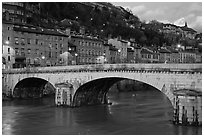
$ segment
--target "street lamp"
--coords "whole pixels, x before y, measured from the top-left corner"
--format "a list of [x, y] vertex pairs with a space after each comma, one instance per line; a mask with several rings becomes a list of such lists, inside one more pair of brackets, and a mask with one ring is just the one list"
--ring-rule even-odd
[[45, 56], [43, 56], [40, 58], [43, 60], [42, 64], [43, 62], [43, 66], [45, 66]]
[[120, 64], [120, 55], [121, 49], [118, 49], [118, 57], [119, 61], [118, 61]]
[[77, 66], [77, 58], [78, 54], [76, 52], [75, 54], [76, 64]]
[[70, 53], [72, 49], [69, 47], [68, 47], [67, 60], [67, 65], [69, 65], [69, 53]]

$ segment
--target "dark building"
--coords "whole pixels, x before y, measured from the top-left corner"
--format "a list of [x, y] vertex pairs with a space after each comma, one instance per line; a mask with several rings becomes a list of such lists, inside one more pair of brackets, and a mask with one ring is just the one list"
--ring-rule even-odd
[[2, 5], [2, 13], [3, 17], [2, 15], [3, 20], [10, 21], [10, 22], [27, 23], [31, 23], [32, 19], [32, 17], [37, 16], [39, 16], [40, 12], [40, 3], [30, 2], [3, 2]]
[[95, 64], [98, 57], [103, 56], [104, 49], [103, 45], [103, 41], [97, 38], [92, 37], [88, 36], [76, 35], [78, 36], [71, 36], [70, 44], [71, 42], [74, 45], [76, 45], [76, 52], [78, 56], [77, 57], [77, 63], [80, 64]]
[[134, 50], [134, 48], [127, 48], [127, 63], [135, 63]]

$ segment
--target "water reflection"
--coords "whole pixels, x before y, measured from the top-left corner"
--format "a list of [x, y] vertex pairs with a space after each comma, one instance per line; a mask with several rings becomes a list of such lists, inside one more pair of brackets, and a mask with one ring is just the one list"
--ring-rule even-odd
[[162, 135], [197, 134], [201, 134], [202, 128], [179, 126], [173, 125], [171, 121], [173, 113], [172, 107], [169, 101], [166, 96], [159, 92], [155, 91], [142, 91], [140, 92], [130, 92], [112, 93], [108, 94], [109, 100], [107, 101], [112, 102], [112, 105], [91, 106], [87, 106], [71, 109], [72, 108], [55, 107], [54, 102], [54, 98], [48, 98], [36, 100], [17, 100], [10, 102], [3, 102], [2, 115], [2, 134], [29, 135], [65, 135], [69, 134], [92, 135], [131, 135], [129, 134], [138, 135]]

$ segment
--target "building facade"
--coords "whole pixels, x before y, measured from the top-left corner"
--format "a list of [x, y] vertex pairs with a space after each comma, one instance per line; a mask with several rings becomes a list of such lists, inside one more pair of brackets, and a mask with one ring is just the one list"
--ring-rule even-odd
[[112, 44], [114, 47], [118, 49], [119, 59], [120, 57], [120, 63], [126, 63], [127, 61], [127, 54], [128, 42], [124, 40], [121, 40], [120, 36], [119, 38], [117, 38], [111, 39], [113, 38], [108, 39], [108, 44]]
[[160, 56], [159, 61], [162, 63], [167, 63], [171, 61], [171, 52], [165, 48], [161, 47], [163, 48], [159, 49]]
[[150, 49], [143, 47], [141, 50], [140, 55], [141, 53], [141, 57], [140, 62], [145, 63], [158, 63], [160, 58], [160, 54]]
[[3, 32], [2, 43], [9, 43], [9, 46], [13, 48], [15, 51], [15, 60], [14, 67], [36, 66], [48, 66], [57, 65], [58, 63], [58, 56], [63, 53], [63, 52], [68, 50], [68, 36], [60, 33], [55, 30], [41, 28], [30, 25], [19, 24], [8, 22], [3, 22], [2, 26], [4, 27]]
[[180, 63], [195, 63], [196, 61], [196, 53], [192, 52], [182, 51], [179, 52], [180, 59]]
[[103, 41], [97, 38], [90, 37], [86, 36], [78, 35], [79, 36], [75, 35], [77, 36], [71, 36], [70, 40], [70, 44], [71, 43], [75, 45], [76, 45], [76, 51], [78, 55], [77, 60], [78, 60], [78, 64], [95, 64], [98, 57], [103, 56], [104, 51], [103, 42]]
[[31, 2], [3, 2], [2, 5], [3, 20], [10, 21], [10, 22], [27, 23], [29, 22], [29, 18], [33, 16], [36, 16], [40, 14], [40, 5], [39, 3]]

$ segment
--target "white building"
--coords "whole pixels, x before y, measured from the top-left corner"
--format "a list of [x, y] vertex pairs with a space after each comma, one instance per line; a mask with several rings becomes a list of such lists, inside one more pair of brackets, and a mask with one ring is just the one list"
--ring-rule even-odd
[[118, 49], [119, 56], [120, 60], [120, 63], [125, 63], [127, 60], [127, 55], [128, 41], [122, 40], [120, 38], [116, 38], [114, 39], [108, 39], [108, 44], [112, 44], [114, 47]]
[[3, 44], [2, 51], [2, 57], [6, 58], [5, 59], [6, 65], [5, 64], [5, 69], [9, 69], [13, 67], [13, 65], [15, 62], [15, 50], [11, 47], [9, 46], [9, 42], [5, 42], [7, 43], [7, 45]]

